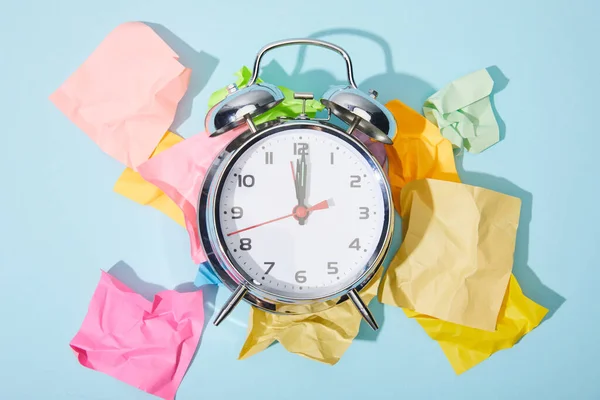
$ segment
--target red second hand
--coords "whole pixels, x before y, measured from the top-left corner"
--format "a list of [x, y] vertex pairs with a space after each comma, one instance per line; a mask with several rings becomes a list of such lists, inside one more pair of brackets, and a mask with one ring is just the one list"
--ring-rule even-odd
[[[295, 216], [295, 212], [287, 215], [277, 218], [258, 224], [238, 230], [227, 234], [227, 236], [231, 236], [235, 234], [243, 232], [261, 226], [287, 218]], [[307, 209], [308, 212], [317, 210], [321, 210], [329, 208], [328, 200], [325, 200], [318, 203]], [[296, 208], [296, 213], [298, 213], [298, 211]]]
[[281, 220], [287, 218], [291, 217], [295, 214], [293, 213], [277, 218], [258, 224], [229, 233], [229, 234], [226, 235], [229, 236], [246, 231], [260, 226], [264, 225]]
[[308, 211], [320, 210], [329, 208], [329, 204], [328, 200], [324, 200], [308, 208]]

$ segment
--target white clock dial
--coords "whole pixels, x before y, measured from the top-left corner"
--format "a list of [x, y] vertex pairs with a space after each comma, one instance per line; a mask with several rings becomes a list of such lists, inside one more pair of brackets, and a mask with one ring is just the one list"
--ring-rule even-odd
[[[379, 251], [386, 232], [385, 200], [387, 193], [382, 184], [383, 177], [353, 145], [334, 135], [317, 130], [301, 128], [285, 130], [271, 134], [253, 144], [237, 157], [227, 169], [217, 194], [217, 231], [231, 261], [264, 291], [293, 299], [308, 299], [328, 296], [356, 282]], [[302, 186], [304, 170], [307, 182]]]

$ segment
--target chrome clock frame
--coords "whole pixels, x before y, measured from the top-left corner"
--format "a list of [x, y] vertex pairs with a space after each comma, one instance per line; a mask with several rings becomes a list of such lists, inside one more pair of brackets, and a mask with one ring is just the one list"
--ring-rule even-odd
[[[365, 319], [373, 329], [378, 329], [377, 324], [358, 294], [376, 275], [382, 264], [390, 244], [394, 225], [391, 191], [385, 172], [368, 149], [352, 135], [353, 131], [346, 132], [335, 125], [322, 121], [300, 120], [279, 120], [270, 122], [249, 130], [232, 141], [216, 158], [207, 172], [198, 199], [198, 226], [201, 243], [211, 267], [227, 288], [234, 292], [215, 322], [217, 326], [242, 298], [250, 304], [265, 311], [282, 314], [304, 314], [322, 311], [350, 299], [357, 307]], [[228, 252], [218, 225], [218, 197], [228, 171], [233, 166], [237, 159], [255, 143], [271, 135], [290, 129], [303, 129], [318, 130], [335, 136], [347, 142], [367, 160], [372, 172], [377, 176], [383, 196], [384, 210], [384, 228], [375, 251], [360, 276], [343, 288], [323, 296], [309, 299], [298, 299], [275, 294], [261, 288], [261, 284], [253, 279], [237, 266], [235, 260]]]

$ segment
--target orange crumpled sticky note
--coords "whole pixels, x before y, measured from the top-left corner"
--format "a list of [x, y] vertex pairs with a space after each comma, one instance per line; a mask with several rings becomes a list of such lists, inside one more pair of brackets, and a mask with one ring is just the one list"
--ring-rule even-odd
[[393, 141], [393, 145], [386, 146], [389, 167], [388, 174], [396, 211], [400, 212], [400, 191], [405, 184], [416, 179], [431, 178], [456, 182], [460, 182], [456, 169], [451, 142], [444, 138], [437, 127], [414, 110], [398, 100], [392, 100], [385, 105], [392, 113], [397, 123], [397, 131]]
[[50, 100], [73, 122], [89, 136], [103, 151], [132, 169], [148, 159], [162, 137], [174, 120], [177, 106], [187, 89], [191, 71], [178, 62], [178, 55], [146, 24], [139, 22], [128, 22], [118, 26], [105, 38], [85, 62], [50, 96]]
[[[526, 297], [521, 290], [514, 276], [511, 276], [504, 302], [500, 309], [495, 332], [491, 332], [447, 322], [406, 309], [403, 310], [408, 317], [416, 319], [430, 337], [438, 342], [455, 372], [459, 374], [473, 367], [486, 359], [497, 351], [511, 347], [541, 322], [548, 310]], [[396, 99], [386, 104], [398, 122], [397, 131], [393, 146], [387, 146], [390, 177], [394, 176], [392, 193], [397, 211], [401, 211], [401, 188], [411, 180], [429, 178], [460, 182], [455, 166], [452, 147], [447, 145], [436, 127], [415, 111]]]
[[404, 241], [382, 280], [378, 296], [383, 303], [402, 307], [446, 321], [494, 332], [499, 311], [511, 274], [521, 202], [518, 198], [487, 189], [460, 183], [431, 179], [423, 179], [407, 183], [401, 193], [401, 212]]
[[[134, 171], [130, 168], [126, 168], [115, 183], [114, 191], [142, 205], [148, 205], [162, 212], [172, 219], [180, 225], [185, 228], [185, 223], [182, 210], [163, 192], [153, 184], [144, 180], [138, 172]], [[167, 131], [150, 157], [151, 158], [185, 139], [171, 131]]]

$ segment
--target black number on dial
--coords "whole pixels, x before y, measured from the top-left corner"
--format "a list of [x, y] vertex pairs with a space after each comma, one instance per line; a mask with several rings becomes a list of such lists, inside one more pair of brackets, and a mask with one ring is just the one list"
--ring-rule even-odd
[[266, 276], [271, 270], [274, 267], [275, 263], [276, 262], [264, 262], [265, 265], [268, 265], [268, 267], [265, 273]]
[[338, 262], [328, 262], [327, 268], [328, 272], [328, 274], [336, 274], [340, 271], [339, 270], [337, 266]]
[[350, 178], [350, 187], [355, 188], [359, 188], [361, 187], [360, 183], [361, 181], [361, 177], [358, 175], [351, 175]]
[[232, 207], [231, 211], [232, 215], [232, 219], [238, 219], [242, 218], [243, 214], [243, 210], [242, 207]]
[[356, 238], [350, 243], [349, 248], [353, 248], [357, 250], [360, 250], [361, 247], [359, 243], [359, 239], [357, 238]]
[[306, 271], [300, 270], [301, 271], [297, 271], [295, 275], [295, 279], [297, 283], [305, 283], [307, 279], [305, 275], [303, 274], [306, 274]]
[[241, 186], [249, 187], [253, 187], [255, 183], [255, 179], [253, 175], [247, 175], [241, 176], [243, 175], [239, 175], [237, 176], [238, 180], [238, 187], [243, 187]]
[[252, 249], [251, 240], [250, 238], [241, 238], [240, 241], [240, 250], [248, 250]]

